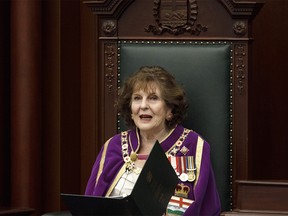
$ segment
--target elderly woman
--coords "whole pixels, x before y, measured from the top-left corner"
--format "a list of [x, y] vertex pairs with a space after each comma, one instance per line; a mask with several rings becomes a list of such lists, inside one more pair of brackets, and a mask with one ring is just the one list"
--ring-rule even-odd
[[184, 128], [181, 123], [187, 111], [188, 107], [184, 91], [176, 82], [175, 78], [163, 68], [154, 66], [152, 67], [142, 67], [128, 78], [120, 92], [117, 104], [120, 113], [125, 120], [126, 124], [130, 129], [114, 136], [106, 142], [96, 160], [85, 191], [85, 195], [106, 196], [125, 196], [130, 194], [142, 168], [156, 140], [160, 142], [161, 145], [179, 178], [179, 182], [171, 199], [167, 208], [166, 215], [195, 215], [206, 216], [220, 215], [220, 203], [210, 159], [210, 146], [204, 139], [195, 132], [189, 129]]

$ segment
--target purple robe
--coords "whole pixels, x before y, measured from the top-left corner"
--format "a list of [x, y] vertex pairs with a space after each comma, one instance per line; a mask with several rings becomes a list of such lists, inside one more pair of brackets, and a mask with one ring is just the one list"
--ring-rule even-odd
[[[197, 170], [196, 171], [196, 179], [192, 182], [186, 181], [182, 183], [179, 179], [179, 184], [183, 183], [185, 186], [189, 186], [188, 199], [192, 200], [192, 204], [187, 209], [184, 214], [185, 215], [213, 216], [220, 215], [221, 207], [219, 196], [217, 190], [213, 171], [210, 159], [210, 145], [196, 133], [194, 131], [185, 129], [182, 125], [178, 125], [166, 139], [160, 143], [167, 155], [173, 155], [177, 157], [186, 156], [194, 156]], [[123, 159], [122, 149], [123, 135], [120, 133], [108, 140], [102, 148], [95, 162], [86, 188], [85, 195], [106, 196], [110, 195], [117, 182], [125, 170], [125, 163]], [[127, 136], [131, 142], [131, 146], [129, 145], [128, 150], [129, 154], [132, 150], [131, 147], [135, 150], [137, 149], [139, 136], [136, 130], [129, 130]]]

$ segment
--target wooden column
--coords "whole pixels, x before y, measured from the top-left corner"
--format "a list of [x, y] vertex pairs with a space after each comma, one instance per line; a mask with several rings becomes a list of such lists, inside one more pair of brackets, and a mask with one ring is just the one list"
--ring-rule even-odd
[[60, 111], [61, 104], [60, 103], [60, 90], [61, 72], [60, 67], [61, 63], [60, 52], [60, 27], [61, 1], [57, 0], [50, 0], [48, 1], [42, 1], [42, 62], [43, 66], [42, 73], [42, 86], [43, 92], [42, 96], [43, 98], [42, 102], [43, 106], [42, 111], [42, 135], [43, 139], [42, 144], [42, 167], [44, 171], [42, 175], [43, 179], [42, 186], [42, 199], [43, 203], [42, 207], [43, 213], [51, 211], [56, 211], [60, 209], [60, 165], [61, 167], [60, 158], [60, 140], [61, 136], [60, 121], [61, 116]]
[[31, 207], [36, 209], [40, 209], [41, 203], [41, 112], [41, 22], [41, 1], [35, 0], [23, 0], [19, 1], [11, 1], [11, 205], [14, 207]]

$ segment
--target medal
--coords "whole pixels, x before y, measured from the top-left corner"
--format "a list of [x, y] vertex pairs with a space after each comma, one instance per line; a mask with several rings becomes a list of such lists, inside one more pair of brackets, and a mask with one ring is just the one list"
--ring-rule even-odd
[[187, 169], [188, 177], [188, 181], [191, 182], [195, 181], [196, 177], [195, 172], [196, 170], [194, 162], [194, 157], [192, 156], [188, 156], [187, 159]]
[[136, 161], [137, 159], [137, 155], [133, 150], [130, 155], [130, 159], [133, 161]]
[[191, 172], [189, 172], [188, 175], [188, 180], [189, 182], [193, 182], [194, 181], [196, 177], [193, 171]]
[[183, 182], [186, 182], [188, 180], [188, 176], [186, 170], [186, 162], [185, 157], [176, 157], [177, 166], [177, 170], [179, 174], [178, 175], [179, 179]]
[[[180, 181], [185, 182], [190, 181], [188, 182], [192, 182], [195, 181], [196, 177], [196, 170], [194, 158], [193, 156], [185, 156], [179, 157], [171, 156], [171, 154], [168, 158], [178, 177]], [[132, 158], [131, 159], [132, 161]]]
[[182, 173], [179, 177], [179, 179], [183, 182], [185, 182], [189, 179], [187, 174], [186, 173]]
[[189, 149], [185, 146], [183, 146], [180, 150], [180, 152], [184, 155], [186, 155], [188, 153]]

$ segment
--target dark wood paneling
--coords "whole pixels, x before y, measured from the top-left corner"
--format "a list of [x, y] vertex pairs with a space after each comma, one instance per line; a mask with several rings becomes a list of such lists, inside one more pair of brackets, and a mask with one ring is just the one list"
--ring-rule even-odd
[[80, 1], [74, 0], [67, 1], [65, 0], [61, 0], [60, 26], [60, 69], [61, 73], [60, 84], [60, 143], [60, 188], [61, 192], [70, 193], [80, 193], [81, 178], [80, 157], [81, 130], [80, 123], [81, 97], [80, 90], [81, 92], [80, 59]]
[[0, 206], [8, 206], [10, 201], [10, 154], [9, 156], [10, 148], [10, 91], [10, 67], [9, 63], [10, 59], [10, 25], [9, 16], [10, 6], [9, 1], [0, 1], [0, 177]]
[[288, 1], [284, 0], [266, 0], [266, 3], [253, 22], [253, 38], [254, 38], [252, 50], [252, 67], [250, 79], [250, 99], [249, 103], [250, 109], [250, 113], [249, 117], [250, 123], [250, 170], [250, 179], [261, 179], [263, 180], [276, 179], [288, 180], [288, 128], [287, 124], [288, 120], [288, 99], [287, 95], [288, 89], [288, 72], [287, 74], [288, 62], [287, 60], [288, 34], [287, 24], [288, 20]]
[[91, 13], [90, 9], [86, 5], [82, 3], [80, 7], [81, 9], [81, 193], [84, 193], [88, 179], [91, 173], [92, 167], [95, 159], [100, 149], [96, 142], [98, 137], [100, 136], [99, 125], [96, 117], [99, 109], [98, 103], [98, 99], [99, 91], [96, 84], [97, 82], [98, 76], [96, 68], [97, 68], [98, 60], [97, 53], [95, 49], [97, 40], [94, 39], [97, 37], [96, 25], [97, 21], [97, 17]]
[[41, 45], [42, 41], [41, 34], [41, 2], [35, 1], [24, 0], [22, 1], [11, 1], [11, 94], [11, 206], [20, 207], [31, 207], [37, 209], [41, 209], [41, 197], [38, 196], [41, 194], [41, 188], [42, 178], [41, 174], [42, 170], [41, 150], [42, 132], [42, 112], [41, 107], [42, 103], [41, 80], [42, 64]]
[[237, 199], [237, 208], [242, 211], [246, 211], [271, 212], [279, 213], [279, 212], [288, 214], [288, 182], [271, 182], [249, 181], [237, 181], [238, 188]]
[[60, 127], [60, 81], [61, 77], [60, 62], [60, 4], [60, 0], [52, 0], [48, 1], [43, 1], [43, 26], [46, 27], [42, 29], [43, 33], [43, 66], [43, 121], [43, 167], [43, 180], [42, 191], [43, 197], [43, 211], [59, 210], [60, 206], [60, 160], [60, 144], [61, 146], [60, 138], [61, 134]]
[[10, 208], [0, 208], [0, 215], [11, 216], [27, 216], [32, 215], [35, 211], [33, 209], [25, 208], [14, 208], [16, 209]]
[[264, 213], [265, 212], [249, 211], [235, 211], [231, 212], [225, 212], [221, 213], [221, 216], [277, 216], [275, 215], [280, 216], [287, 216], [287, 214], [285, 213], [266, 212]]

